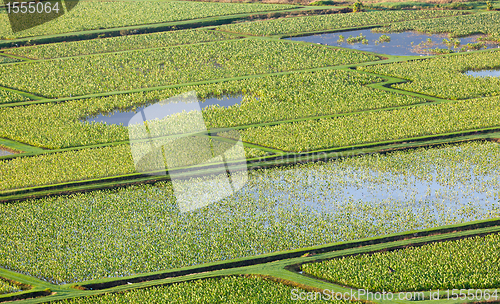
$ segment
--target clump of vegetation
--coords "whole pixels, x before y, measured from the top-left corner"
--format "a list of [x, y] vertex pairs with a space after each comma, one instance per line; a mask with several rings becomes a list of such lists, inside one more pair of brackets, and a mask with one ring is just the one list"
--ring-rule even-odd
[[351, 35], [348, 37], [346, 41], [351, 44], [361, 42], [365, 44], [369, 43], [365, 36], [361, 33], [358, 36], [354, 37]]
[[388, 36], [384, 34], [385, 35], [380, 36], [378, 40], [374, 42], [377, 44], [379, 43], [390, 42], [391, 40], [390, 36]]
[[321, 0], [319, 1], [315, 1], [309, 4], [309, 6], [321, 6], [336, 5], [336, 3], [335, 1], [327, 0]]
[[462, 40], [454, 38], [446, 39], [447, 38], [443, 39], [443, 44], [444, 44], [450, 48], [452, 47], [456, 48], [460, 46]]
[[458, 2], [454, 2], [443, 6], [440, 7], [447, 9], [460, 10], [468, 10], [473, 8], [473, 6], [465, 4], [465, 3]]
[[363, 5], [361, 1], [357, 0], [356, 1], [353, 5], [353, 12], [361, 12], [363, 8]]
[[428, 49], [427, 48], [426, 53], [431, 54], [437, 54], [435, 55], [443, 54], [447, 54], [454, 53], [454, 51], [449, 49], [443, 48], [435, 48], [433, 49]]
[[337, 43], [339, 43], [339, 44], [344, 42], [345, 41], [345, 37], [343, 35], [339, 35], [339, 39], [338, 37]]
[[476, 39], [479, 41], [481, 41], [493, 43], [500, 43], [500, 34], [494, 33], [496, 34], [492, 34], [485, 36], [481, 36]]
[[487, 7], [487, 10], [490, 11], [494, 10], [493, 5], [491, 1], [487, 1], [486, 3]]
[[469, 43], [462, 47], [461, 50], [462, 51], [476, 50], [480, 50], [486, 47], [484, 43], [480, 42], [476, 43]]

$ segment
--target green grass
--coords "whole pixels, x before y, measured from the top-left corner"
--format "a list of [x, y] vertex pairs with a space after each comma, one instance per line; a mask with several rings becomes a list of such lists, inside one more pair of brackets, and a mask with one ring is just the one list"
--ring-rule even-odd
[[47, 148], [60, 148], [129, 140], [127, 128], [114, 125], [92, 124], [84, 124], [79, 120], [100, 112], [113, 112], [113, 109], [123, 109], [146, 104], [177, 95], [183, 92], [196, 91], [200, 100], [212, 95], [245, 95], [245, 100], [242, 105], [236, 105], [229, 107], [213, 107], [203, 110], [204, 119], [208, 128], [219, 128], [243, 125], [349, 112], [393, 106], [399, 106], [425, 102], [421, 99], [371, 88], [365, 85], [374, 82], [379, 82], [383, 79], [353, 71], [335, 70], [321, 71], [255, 78], [179, 88], [70, 101], [58, 104], [29, 105], [31, 106], [0, 109], [0, 136]]
[[175, 1], [89, 1], [83, 0], [78, 3], [72, 11], [54, 20], [33, 28], [16, 33], [12, 32], [7, 14], [0, 14], [0, 39], [7, 39], [57, 34], [97, 29], [110, 28], [186, 20], [218, 16], [265, 11], [281, 10], [296, 7], [288, 5], [264, 4], [222, 3]]
[[[251, 172], [244, 188], [234, 195], [190, 212], [181, 212], [170, 183], [133, 186], [124, 189], [100, 191], [39, 199], [0, 205], [0, 243], [0, 266], [27, 274], [52, 282], [63, 283], [149, 272], [335, 242], [362, 238], [499, 216], [500, 206], [495, 201], [499, 191], [493, 186], [499, 179], [488, 180], [487, 176], [498, 176], [500, 151], [495, 143], [471, 143], [462, 145], [352, 158], [324, 163], [313, 163]], [[404, 196], [380, 198], [368, 196], [361, 200], [351, 197], [367, 184], [375, 192], [387, 193], [389, 189], [405, 188]], [[434, 194], [440, 199], [429, 200], [420, 195], [414, 181], [425, 183], [437, 182], [445, 188]], [[486, 193], [491, 204], [481, 207], [474, 203], [477, 193]], [[217, 178], [191, 180], [206, 188], [206, 181], [215, 182]], [[207, 188], [212, 190], [218, 189], [215, 184]], [[91, 166], [95, 159], [86, 163]]]
[[388, 75], [402, 78], [410, 80], [410, 82], [393, 85], [393, 87], [409, 91], [451, 99], [461, 99], [496, 95], [500, 94], [500, 78], [496, 77], [478, 77], [468, 76], [463, 73], [469, 70], [479, 70], [500, 68], [500, 51], [488, 51], [479, 53], [454, 55], [441, 57], [425, 60], [418, 60], [399, 63], [380, 65], [375, 65], [367, 67], [359, 67], [358, 69], [372, 72], [383, 75]]
[[171, 85], [215, 79], [286, 71], [309, 68], [340, 65], [376, 60], [377, 57], [354, 52], [288, 42], [259, 40], [237, 40], [195, 45], [191, 45], [124, 53], [95, 55], [87, 57], [61, 59], [28, 63], [12, 66], [0, 66], [0, 84], [49, 97], [65, 97], [98, 93]]
[[[222, 277], [220, 278], [212, 278], [187, 282], [175, 283], [170, 285], [130, 291], [122, 293], [112, 293], [101, 296], [97, 296], [67, 300], [56, 303], [80, 304], [93, 303], [127, 303], [131, 304], [138, 303], [219, 303], [226, 303], [233, 304], [246, 303], [250, 304], [257, 303], [324, 303], [322, 299], [312, 300], [292, 300], [291, 295], [306, 291], [258, 277]], [[350, 301], [344, 300], [333, 300], [329, 303], [350, 303]]]
[[[313, 120], [282, 124], [274, 126], [254, 127], [243, 130], [241, 134], [244, 141], [288, 151], [308, 151], [336, 147], [406, 138], [489, 127], [499, 126], [500, 114], [497, 110], [499, 100], [498, 96], [490, 98], [478, 99], [432, 105], [413, 107], [386, 111], [372, 112], [341, 117]], [[220, 136], [229, 136], [221, 132]]]
[[337, 29], [348, 28], [371, 25], [386, 24], [393, 22], [417, 19], [425, 19], [437, 17], [450, 16], [463, 14], [462, 12], [452, 11], [393, 11], [389, 12], [376, 12], [356, 13], [336, 14], [332, 15], [312, 16], [249, 22], [220, 26], [219, 29], [225, 31], [261, 36], [292, 34], [304, 32], [308, 32]]
[[484, 13], [480, 13], [462, 16], [457, 16], [446, 18], [423, 20], [418, 20], [406, 21], [389, 25], [389, 26], [377, 29], [376, 31], [387, 32], [418, 31], [428, 33], [449, 33], [449, 37], [460, 37], [475, 34], [485, 34], [500, 35], [500, 24], [497, 22], [500, 17], [500, 12], [486, 12]]
[[185, 44], [234, 39], [235, 36], [213, 31], [201, 30], [182, 30], [176, 31], [137, 35], [131, 35], [108, 38], [56, 43], [25, 47], [6, 49], [4, 52], [20, 56], [36, 59], [45, 59], [66, 57], [91, 54], [105, 53], [130, 50], [152, 48], [157, 48]]
[[321, 262], [302, 265], [302, 270], [306, 273], [314, 276], [341, 284], [373, 291], [388, 291], [392, 292], [411, 291], [427, 291], [431, 289], [478, 289], [497, 288], [500, 283], [498, 275], [500, 271], [500, 234], [492, 234], [482, 237], [469, 238], [456, 241], [451, 241], [428, 244], [421, 247], [409, 247], [404, 249], [388, 252], [383, 252], [346, 257]]

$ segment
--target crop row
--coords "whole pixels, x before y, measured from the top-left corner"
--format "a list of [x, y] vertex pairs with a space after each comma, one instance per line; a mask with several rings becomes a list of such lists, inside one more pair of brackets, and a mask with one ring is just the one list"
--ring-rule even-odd
[[0, 39], [6, 39], [65, 33], [96, 29], [113, 28], [128, 26], [194, 19], [235, 14], [277, 10], [293, 8], [294, 6], [287, 5], [263, 4], [222, 3], [171, 1], [155, 1], [151, 2], [131, 1], [118, 2], [114, 1], [80, 1], [73, 10], [52, 21], [36, 27], [16, 33], [12, 32], [7, 14], [0, 14]]
[[489, 12], [487, 13], [480, 13], [468, 15], [426, 20], [414, 20], [401, 22], [392, 24], [386, 27], [379, 28], [374, 31], [383, 32], [392, 32], [415, 31], [433, 34], [440, 33], [448, 33], [450, 37], [461, 37], [476, 34], [487, 34], [497, 36], [500, 34], [500, 25], [498, 21], [500, 18], [500, 12]]
[[376, 60], [376, 56], [319, 46], [277, 41], [253, 40], [245, 39], [194, 45], [190, 45], [123, 53], [94, 55], [92, 56], [33, 62], [12, 66], [0, 66], [0, 83], [12, 87], [49, 97], [73, 96], [104, 92], [127, 90], [241, 76], [339, 65]]
[[462, 12], [456, 11], [387, 11], [383, 12], [375, 12], [355, 13], [313, 16], [289, 18], [284, 18], [271, 20], [247, 22], [220, 26], [219, 29], [224, 31], [248, 34], [257, 36], [270, 35], [291, 34], [326, 30], [348, 28], [362, 26], [385, 24], [401, 21], [420, 19], [425, 19], [450, 16], [463, 14]]
[[81, 55], [104, 53], [138, 49], [155, 48], [194, 43], [225, 40], [237, 38], [235, 36], [226, 34], [220, 32], [203, 30], [182, 30], [176, 31], [137, 35], [131, 35], [107, 38], [47, 44], [8, 49], [4, 50], [4, 52], [35, 59], [45, 59], [67, 57]]
[[0, 295], [2, 294], [16, 292], [21, 290], [19, 287], [7, 281], [3, 280], [0, 277]]
[[5, 103], [16, 102], [20, 102], [29, 100], [30, 99], [22, 95], [15, 93], [11, 91], [1, 90], [0, 88], [0, 104]]
[[284, 120], [305, 117], [349, 112], [425, 102], [421, 99], [374, 89], [364, 85], [382, 80], [379, 78], [353, 71], [333, 70], [321, 71], [255, 78], [174, 89], [169, 89], [71, 101], [59, 104], [50, 104], [0, 109], [0, 136], [47, 148], [59, 148], [127, 140], [128, 135], [125, 127], [97, 123], [85, 124], [79, 120], [98, 113], [110, 113], [118, 109], [128, 109], [150, 103], [154, 103], [187, 91], [195, 91], [201, 101], [210, 96], [237, 95], [245, 95], [242, 105], [234, 105], [230, 107], [211, 107], [203, 110], [204, 120], [208, 128], [218, 128]]
[[[399, 139], [489, 127], [500, 126], [500, 113], [497, 108], [500, 98], [495, 97], [480, 99], [460, 101], [435, 105], [421, 106], [387, 111], [373, 112], [327, 119], [313, 120], [291, 123], [287, 123], [274, 126], [249, 128], [242, 131], [241, 135], [244, 141], [288, 151], [307, 151], [358, 144]], [[224, 132], [220, 136], [229, 137]]]
[[[173, 268], [328, 243], [355, 239], [500, 216], [498, 183], [500, 152], [496, 143], [469, 143], [460, 145], [343, 159], [326, 163], [318, 162], [249, 172], [248, 181], [240, 191], [219, 201], [190, 212], [181, 212], [171, 183], [132, 186], [123, 189], [99, 191], [0, 205], [0, 266], [58, 283], [65, 283], [105, 277], [114, 277]], [[182, 185], [201, 191], [206, 196], [220, 191], [219, 176], [185, 181]], [[85, 163], [91, 167], [94, 159]]]
[[465, 75], [464, 72], [471, 70], [483, 70], [500, 68], [500, 51], [490, 51], [481, 53], [465, 54], [441, 57], [425, 60], [418, 60], [399, 63], [380, 65], [375, 65], [368, 67], [359, 67], [358, 69], [372, 72], [380, 74], [393, 76], [411, 80], [411, 82], [393, 85], [394, 87], [410, 91], [452, 99], [463, 99], [473, 97], [480, 97], [500, 94], [500, 79], [497, 77], [477, 77]]
[[[298, 303], [325, 303], [318, 296], [316, 300], [299, 300], [290, 296], [293, 294], [297, 297], [304, 290], [292, 287], [279, 283], [257, 277], [223, 277], [221, 278], [212, 278], [188, 282], [176, 283], [170, 285], [130, 291], [123, 293], [112, 293], [101, 296], [97, 296], [73, 299], [60, 302], [69, 304], [106, 303], [126, 303], [130, 304], [149, 303], [191, 303], [195, 304], [216, 303], [223, 303], [234, 304], [245, 303], [249, 304], [266, 303], [281, 303], [285, 304]], [[337, 300], [333, 298], [323, 298], [329, 300], [329, 303], [355, 303], [345, 300]]]
[[500, 283], [499, 272], [500, 274], [500, 234], [492, 234], [482, 237], [477, 237], [453, 241], [432, 243], [419, 247], [411, 247], [390, 252], [384, 252], [339, 258], [317, 263], [305, 264], [301, 266], [303, 271], [314, 276], [341, 284], [373, 291], [388, 291], [392, 292], [409, 291], [418, 291], [456, 289], [478, 289], [497, 288]]

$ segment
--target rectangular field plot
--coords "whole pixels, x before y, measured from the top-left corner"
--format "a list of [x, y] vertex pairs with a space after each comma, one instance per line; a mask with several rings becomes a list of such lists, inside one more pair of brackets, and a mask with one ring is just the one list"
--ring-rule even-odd
[[0, 14], [0, 38], [7, 39], [57, 34], [107, 28], [118, 28], [126, 26], [150, 24], [195, 19], [209, 17], [256, 12], [282, 10], [296, 7], [288, 5], [264, 4], [220, 3], [177, 1], [91, 1], [81, 0], [71, 11], [56, 19], [37, 27], [16, 33], [12, 32], [7, 14]]
[[455, 55], [424, 60], [418, 60], [399, 63], [380, 65], [375, 65], [368, 67], [359, 67], [359, 69], [368, 71], [383, 75], [388, 75], [402, 78], [410, 80], [410, 82], [393, 85], [394, 87], [405, 90], [415, 92], [451, 99], [464, 99], [474, 97], [479, 97], [496, 95], [500, 94], [500, 77], [476, 77], [467, 75], [466, 71], [476, 71], [494, 69], [500, 67], [500, 51], [488, 51], [479, 53]]
[[384, 32], [419, 31], [417, 32], [434, 33], [448, 33], [452, 37], [461, 37], [476, 34], [488, 34], [497, 37], [500, 35], [500, 25], [498, 21], [500, 18], [500, 12], [488, 12], [486, 13], [478, 13], [469, 15], [438, 19], [408, 21], [392, 24], [388, 26], [377, 29], [377, 31]]
[[[341, 117], [312, 120], [262, 127], [254, 127], [243, 130], [241, 134], [244, 141], [288, 151], [310, 151], [366, 143], [370, 143], [438, 134], [500, 126], [500, 112], [498, 111], [499, 97], [487, 98], [459, 101], [452, 103], [445, 103], [385, 111], [365, 113]], [[231, 137], [227, 134], [221, 133], [218, 135]]]
[[240, 76], [261, 74], [338, 65], [375, 60], [379, 57], [354, 52], [288, 42], [244, 39], [246, 40], [228, 41], [141, 51], [52, 60], [20, 64], [13, 66], [0, 66], [0, 84], [48, 97], [74, 96], [106, 92], [129, 90]]
[[115, 52], [138, 49], [156, 48], [176, 45], [225, 40], [234, 39], [238, 37], [214, 31], [196, 30], [181, 30], [179, 31], [165, 32], [137, 35], [132, 35], [99, 39], [86, 40], [58, 43], [40, 45], [8, 49], [3, 50], [7, 53], [35, 59], [46, 59], [66, 57], [81, 55]]
[[164, 100], [183, 92], [196, 91], [200, 101], [208, 97], [226, 95], [244, 94], [242, 104], [229, 107], [212, 107], [203, 109], [203, 117], [208, 128], [219, 128], [316, 116], [343, 113], [364, 110], [407, 105], [426, 102], [421, 99], [371, 88], [365, 84], [382, 81], [382, 79], [353, 71], [326, 70], [322, 71], [265, 77], [196, 86], [118, 95], [107, 97], [69, 101], [64, 103], [26, 106], [0, 110], [0, 136], [14, 139], [37, 146], [49, 148], [62, 148], [128, 140], [127, 128], [111, 124], [87, 123], [82, 122], [100, 113], [105, 114], [121, 110], [133, 114], [139, 106]]
[[[179, 283], [175, 283], [170, 285], [132, 291], [124, 293], [117, 293], [84, 298], [78, 298], [61, 302], [69, 304], [82, 304], [121, 303], [125, 302], [131, 304], [152, 303], [162, 298], [162, 303], [192, 303], [200, 304], [209, 302], [212, 303], [225, 303], [234, 304], [245, 303], [249, 304], [266, 303], [278, 303], [282, 304], [301, 303], [324, 303], [322, 299], [314, 300], [292, 300], [291, 295], [294, 288], [296, 293], [305, 291], [300, 289], [257, 277], [220, 277]], [[339, 304], [356, 303], [346, 300], [336, 300], [332, 299], [329, 303]]]
[[441, 290], [464, 289], [496, 289], [500, 283], [500, 267], [498, 261], [500, 257], [500, 234], [491, 234], [483, 237], [476, 237], [459, 240], [427, 244], [421, 247], [414, 247], [388, 252], [382, 252], [345, 257], [322, 262], [302, 265], [302, 269], [305, 273], [340, 284], [362, 289], [379, 292], [386, 291], [392, 292]]
[[[170, 183], [134, 186], [122, 189], [97, 191], [0, 205], [0, 244], [0, 266], [29, 274], [51, 282], [64, 283], [149, 272], [309, 246], [357, 239], [499, 216], [500, 149], [497, 143], [476, 142], [465, 144], [343, 159], [336, 161], [312, 163], [250, 172], [247, 183], [241, 190], [207, 206], [182, 213]], [[203, 183], [205, 179], [192, 179], [185, 183]], [[209, 187], [206, 192], [216, 191], [216, 187]], [[218, 178], [208, 177], [213, 182]]]
[[236, 24], [224, 25], [218, 28], [224, 31], [248, 34], [257, 36], [268, 35], [279, 35], [337, 29], [348, 28], [363, 26], [385, 24], [392, 22], [450, 16], [463, 14], [463, 12], [455, 11], [388, 11], [384, 12], [375, 12], [339, 14], [332, 15], [299, 17], [293, 18], [248, 22]]
[[[12, 159], [0, 160], [0, 171], [2, 174], [2, 180], [0, 180], [0, 191], [37, 186], [43, 186], [56, 184], [66, 182], [87, 180], [136, 173], [136, 169], [131, 152], [131, 146], [126, 144], [109, 147], [77, 150], [73, 151], [66, 151], [58, 153], [28, 157], [23, 157]], [[195, 165], [203, 162], [200, 155], [197, 159], [196, 151], [184, 149], [176, 161], [185, 166]], [[264, 151], [252, 148], [246, 147], [244, 148], [246, 160], [247, 159], [263, 156], [269, 154]], [[214, 146], [214, 149], [227, 149], [229, 144], [213, 140], [209, 142]], [[0, 156], [5, 152], [0, 149]], [[163, 164], [168, 163], [164, 160]], [[228, 160], [232, 160], [229, 156]]]

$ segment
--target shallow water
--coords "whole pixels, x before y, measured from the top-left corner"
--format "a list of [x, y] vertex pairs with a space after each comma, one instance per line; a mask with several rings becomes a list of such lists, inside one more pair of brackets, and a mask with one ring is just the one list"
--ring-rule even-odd
[[[128, 126], [130, 120], [133, 116], [147, 108], [148, 108], [148, 113], [157, 113], [152, 117], [148, 117], [148, 119], [160, 119], [173, 114], [179, 113], [189, 108], [186, 103], [180, 102], [179, 103], [163, 104], [155, 104], [136, 108], [135, 110], [116, 111], [112, 113], [100, 114], [89, 118], [83, 121], [91, 122], [112, 124]], [[238, 96], [222, 96], [221, 98], [213, 97], [199, 102], [200, 109], [204, 109], [212, 105], [218, 105], [223, 107], [227, 107], [241, 103], [244, 96], [240, 95]]]
[[[427, 216], [431, 215], [437, 218], [443, 214], [443, 210], [456, 214], [458, 218], [468, 220], [466, 215], [460, 215], [466, 207], [472, 206], [480, 210], [488, 210], [491, 206], [498, 205], [498, 187], [500, 183], [500, 175], [495, 171], [484, 174], [473, 173], [479, 168], [473, 166], [463, 172], [468, 181], [458, 179], [451, 183], [447, 183], [447, 176], [451, 173], [440, 169], [429, 171], [426, 178], [395, 172], [378, 172], [371, 170], [356, 170], [337, 167], [335, 163], [327, 165], [327, 170], [299, 168], [282, 171], [279, 175], [259, 176], [257, 184], [250, 183], [235, 197], [250, 195], [257, 199], [265, 193], [266, 198], [279, 202], [294, 202], [314, 212], [325, 213], [334, 213], [343, 212], [343, 202], [350, 202], [356, 205], [365, 206], [384, 206], [389, 208], [393, 205], [405, 202], [411, 202], [407, 207], [411, 209], [414, 217]], [[286, 204], [277, 203], [276, 208], [287, 208]], [[424, 209], [429, 214], [422, 214]]]
[[463, 74], [465, 74], [469, 76], [480, 77], [500, 77], [500, 70], [483, 70], [479, 71], [468, 71]]
[[15, 154], [9, 151], [5, 150], [4, 150], [0, 148], [0, 156], [4, 156], [9, 155]]
[[[431, 55], [427, 54], [419, 53], [414, 46], [426, 41], [430, 38], [432, 41], [430, 48], [447, 48], [456, 51], [468, 43], [476, 43], [476, 37], [470, 37], [458, 38], [461, 42], [460, 48], [447, 47], [442, 40], [449, 37], [445, 34], [425, 34], [412, 32], [392, 33], [375, 33], [368, 29], [363, 30], [357, 30], [341, 32], [320, 34], [308, 36], [287, 38], [293, 40], [317, 43], [333, 46], [337, 46], [364, 51], [368, 51], [383, 54], [404, 56], [425, 55]], [[338, 42], [340, 34], [346, 39], [350, 36], [356, 37], [361, 34], [369, 41], [367, 45], [360, 42], [354, 43]], [[387, 35], [392, 39], [388, 42], [375, 43], [383, 35]], [[486, 48], [497, 48], [497, 45], [486, 44]]]

